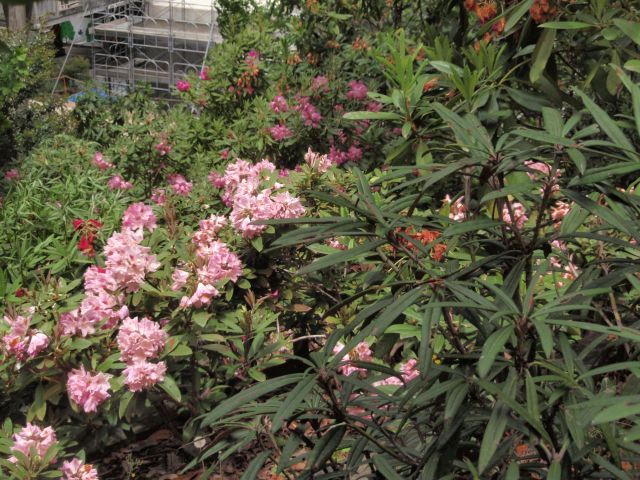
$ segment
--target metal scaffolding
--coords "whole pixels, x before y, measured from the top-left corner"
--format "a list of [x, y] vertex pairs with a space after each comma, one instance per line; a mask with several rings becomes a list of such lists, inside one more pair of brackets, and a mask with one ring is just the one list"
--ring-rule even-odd
[[219, 43], [223, 40], [217, 29], [216, 14], [213, 0], [122, 0], [118, 2], [98, 5], [90, 11], [93, 74], [95, 81], [111, 94], [124, 93], [131, 90], [140, 82], [148, 83], [157, 95], [170, 95], [173, 85], [191, 71], [197, 71], [201, 69], [211, 43]]

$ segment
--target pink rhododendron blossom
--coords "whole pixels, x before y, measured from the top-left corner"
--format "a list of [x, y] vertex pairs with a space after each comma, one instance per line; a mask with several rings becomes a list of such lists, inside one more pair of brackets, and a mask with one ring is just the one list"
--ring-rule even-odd
[[212, 299], [220, 294], [218, 290], [214, 286], [198, 283], [195, 291], [191, 297], [183, 296], [180, 302], [180, 307], [185, 308], [189, 307], [200, 308], [210, 303]]
[[96, 412], [98, 406], [111, 396], [108, 392], [110, 388], [109, 380], [113, 377], [113, 375], [101, 372], [93, 374], [85, 370], [83, 365], [79, 369], [75, 369], [69, 374], [66, 385], [69, 398], [79, 406], [87, 413]]
[[5, 181], [15, 181], [20, 179], [20, 175], [18, 169], [14, 168], [9, 170], [5, 172], [4, 177]]
[[348, 156], [346, 152], [340, 150], [333, 145], [330, 148], [328, 156], [331, 162], [337, 165], [341, 165], [349, 160]]
[[[521, 203], [517, 202], [511, 202], [511, 211], [506, 203], [503, 207], [502, 216], [502, 220], [506, 223], [512, 226], [515, 226], [516, 229], [521, 230], [528, 219], [525, 208]], [[514, 218], [511, 217], [512, 212]]]
[[324, 242], [333, 248], [341, 250], [347, 250], [348, 247], [336, 239], [332, 239], [328, 239]]
[[180, 290], [185, 286], [190, 275], [190, 273], [186, 271], [175, 268], [172, 274], [172, 280], [173, 282], [171, 286], [171, 291], [176, 291]]
[[163, 381], [166, 373], [166, 366], [165, 362], [152, 363], [147, 361], [139, 361], [128, 364], [123, 373], [125, 379], [124, 381], [130, 391], [135, 392], [146, 390]]
[[309, 97], [301, 97], [298, 104], [295, 109], [299, 111], [301, 116], [303, 120], [303, 124], [308, 127], [318, 128], [322, 117], [316, 108], [310, 101]]
[[[343, 364], [337, 370], [347, 377], [353, 373], [367, 372], [365, 369], [351, 365], [351, 361], [371, 362], [373, 359], [373, 355], [369, 345], [367, 342], [360, 342], [354, 349], [353, 351], [343, 356], [342, 360]], [[345, 345], [340, 342], [338, 342], [333, 350], [334, 355], [338, 354], [344, 349]]]
[[127, 190], [133, 188], [133, 184], [129, 182], [124, 180], [120, 175], [114, 175], [108, 182], [107, 184], [110, 189], [114, 190], [118, 189], [123, 190]]
[[200, 80], [205, 81], [210, 80], [209, 73], [209, 69], [208, 67], [204, 67], [200, 70], [199, 75]]
[[368, 102], [366, 106], [366, 110], [372, 112], [379, 112], [381, 111], [383, 107], [382, 103], [373, 101], [374, 102]]
[[218, 241], [214, 241], [208, 244], [206, 248], [199, 248], [198, 253], [199, 257], [204, 261], [204, 265], [197, 270], [198, 278], [199, 282], [206, 284], [214, 284], [225, 279], [235, 283], [242, 273], [242, 263], [236, 254], [231, 251], [225, 243]]
[[347, 92], [346, 97], [351, 100], [362, 101], [367, 98], [368, 90], [367, 86], [361, 81], [352, 81], [348, 83], [350, 90]]
[[270, 101], [270, 108], [276, 113], [283, 113], [288, 111], [288, 106], [286, 100], [283, 96], [279, 95], [277, 95], [277, 97], [276, 95], [271, 103]]
[[58, 325], [63, 336], [74, 336], [78, 335], [85, 337], [94, 333], [95, 331], [95, 324], [91, 321], [90, 317], [81, 315], [79, 308], [61, 314], [59, 320]]
[[106, 269], [99, 267], [95, 265], [91, 265], [84, 273], [84, 284], [85, 292], [96, 293], [103, 291], [115, 291], [118, 287], [117, 283]]
[[60, 471], [64, 474], [63, 480], [99, 480], [98, 472], [91, 464], [87, 464], [77, 458], [75, 458], [70, 461], [64, 461]]
[[[11, 452], [19, 452], [31, 459], [32, 451], [39, 459], [43, 459], [46, 455], [50, 448], [54, 446], [57, 442], [56, 434], [52, 427], [41, 428], [28, 422], [19, 432], [13, 434], [13, 439], [14, 443], [11, 447]], [[9, 461], [13, 463], [19, 462], [15, 456], [10, 456]], [[56, 460], [52, 458], [52, 463]]]
[[192, 183], [187, 181], [184, 176], [176, 173], [168, 175], [167, 180], [174, 193], [180, 196], [188, 196], [192, 189]]
[[176, 83], [176, 88], [181, 92], [185, 92], [189, 91], [191, 86], [189, 82], [185, 80], [178, 80]]
[[455, 221], [461, 221], [465, 220], [466, 216], [466, 208], [465, 203], [464, 196], [459, 197], [459, 198], [452, 202], [451, 196], [446, 195], [442, 203], [446, 203], [450, 205], [449, 218]]
[[551, 217], [554, 222], [554, 228], [560, 228], [562, 221], [566, 215], [571, 211], [572, 205], [568, 203], [561, 201], [557, 201], [554, 206], [551, 207]]
[[209, 218], [199, 221], [199, 230], [193, 234], [193, 243], [197, 246], [198, 251], [202, 251], [208, 247], [210, 243], [216, 239], [219, 232], [227, 223], [227, 219], [223, 216], [211, 215]]
[[321, 155], [312, 151], [310, 147], [304, 157], [305, 162], [313, 169], [318, 171], [322, 173], [326, 172], [333, 164], [327, 155]]
[[160, 156], [165, 156], [172, 151], [172, 147], [169, 143], [166, 137], [162, 136], [160, 142], [154, 146]]
[[146, 274], [157, 270], [160, 266], [155, 256], [149, 253], [150, 249], [139, 244], [143, 238], [143, 234], [142, 230], [129, 230], [125, 229], [112, 235], [104, 248], [107, 270], [112, 277], [116, 284], [127, 292], [134, 292], [138, 290], [143, 282]]
[[15, 356], [18, 361], [22, 361], [27, 358], [33, 358], [48, 346], [49, 342], [49, 338], [42, 332], [38, 330], [30, 328], [31, 317], [18, 315], [12, 318], [5, 314], [4, 319], [11, 329], [4, 335], [2, 339], [6, 352]]
[[80, 314], [84, 325], [93, 325], [94, 330], [100, 323], [104, 322], [103, 328], [107, 329], [112, 328], [116, 325], [123, 319], [127, 317], [129, 313], [128, 307], [124, 304], [124, 295], [113, 295], [103, 290], [98, 292], [88, 292], [80, 306]]
[[115, 166], [111, 163], [105, 160], [102, 153], [97, 151], [94, 155], [92, 162], [98, 169], [103, 171], [113, 167]]
[[321, 76], [316, 76], [313, 80], [311, 84], [311, 88], [315, 91], [317, 92], [321, 92], [325, 90], [328, 85], [329, 81], [328, 81], [327, 77], [320, 75]]
[[532, 161], [526, 161], [525, 166], [529, 169], [534, 171], [528, 171], [527, 174], [531, 180], [536, 180], [536, 172], [540, 173], [544, 176], [549, 176], [551, 173], [551, 166], [547, 164], [542, 162]]
[[279, 124], [269, 128], [269, 131], [272, 139], [279, 142], [291, 137], [295, 134], [285, 125], [283, 124]]
[[146, 229], [151, 232], [155, 229], [157, 220], [152, 208], [144, 203], [138, 202], [130, 205], [124, 213], [123, 218], [122, 226], [131, 229]]
[[168, 336], [166, 332], [161, 328], [159, 324], [147, 318], [139, 319], [136, 317], [124, 319], [119, 329], [117, 337], [118, 348], [122, 351], [120, 356], [122, 360], [128, 363], [142, 361], [151, 358], [157, 357], [163, 350]]
[[158, 188], [154, 190], [153, 191], [151, 195], [150, 200], [154, 203], [161, 206], [165, 204], [166, 198], [166, 193], [164, 189]]
[[362, 159], [362, 155], [363, 155], [362, 149], [358, 147], [355, 145], [351, 145], [348, 150], [347, 152], [347, 156], [348, 160], [353, 161], [358, 161]]

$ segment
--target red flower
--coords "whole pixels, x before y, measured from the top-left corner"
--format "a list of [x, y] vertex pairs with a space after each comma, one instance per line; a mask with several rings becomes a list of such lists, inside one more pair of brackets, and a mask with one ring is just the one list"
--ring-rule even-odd
[[15, 295], [16, 297], [20, 298], [22, 297], [27, 293], [26, 290], [21, 287], [16, 290]]
[[73, 222], [73, 227], [76, 231], [84, 227], [84, 221], [81, 219], [74, 219]]
[[93, 246], [94, 234], [88, 233], [81, 236], [79, 241], [77, 245], [79, 249], [87, 256], [93, 256], [95, 253]]

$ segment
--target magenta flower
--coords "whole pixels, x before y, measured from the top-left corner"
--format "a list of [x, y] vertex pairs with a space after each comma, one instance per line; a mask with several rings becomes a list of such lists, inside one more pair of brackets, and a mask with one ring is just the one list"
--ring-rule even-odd
[[271, 103], [270, 101], [270, 108], [276, 113], [283, 113], [288, 111], [288, 106], [286, 100], [283, 96], [279, 95], [277, 95], [277, 97], [276, 95]]
[[176, 173], [168, 175], [167, 180], [170, 186], [174, 193], [180, 196], [188, 196], [192, 189], [193, 185], [192, 183], [187, 181], [184, 176]]
[[366, 85], [361, 81], [352, 81], [348, 84], [350, 88], [346, 95], [347, 99], [358, 101], [364, 101], [367, 97], [368, 89]]
[[189, 91], [191, 87], [190, 83], [186, 80], [178, 80], [176, 83], [176, 88], [181, 92], [185, 92]]
[[103, 171], [113, 167], [114, 165], [111, 163], [105, 160], [102, 153], [97, 151], [94, 155], [92, 162], [98, 169]]
[[120, 175], [114, 175], [108, 182], [108, 187], [113, 190], [118, 189], [123, 190], [127, 190], [133, 188], [133, 184], [129, 182], [124, 180]]
[[284, 124], [280, 124], [275, 126], [274, 126], [269, 129], [272, 139], [279, 142], [291, 137], [295, 134]]
[[20, 175], [18, 169], [14, 168], [9, 170], [5, 172], [4, 177], [5, 181], [15, 181], [20, 179]]
[[311, 86], [312, 90], [319, 92], [324, 91], [328, 85], [329, 81], [328, 80], [325, 76], [319, 75], [321, 76], [316, 76], [313, 80]]
[[206, 81], [210, 79], [209, 74], [208, 76], [209, 71], [208, 67], [204, 67], [200, 70], [199, 75], [200, 80]]
[[79, 406], [87, 413], [96, 412], [98, 406], [110, 397], [108, 391], [110, 387], [109, 381], [114, 375], [100, 372], [93, 374], [93, 375], [85, 370], [83, 365], [79, 369], [75, 369], [69, 374], [66, 385], [69, 398]]

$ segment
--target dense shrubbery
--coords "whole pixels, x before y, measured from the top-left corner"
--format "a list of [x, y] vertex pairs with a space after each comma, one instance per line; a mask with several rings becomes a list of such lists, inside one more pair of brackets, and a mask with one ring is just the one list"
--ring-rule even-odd
[[96, 477], [88, 462], [99, 463], [107, 448], [163, 425], [181, 434], [189, 456], [181, 466], [205, 479], [234, 457], [243, 459], [243, 478], [462, 478], [636, 478], [640, 471], [638, 265], [640, 232], [638, 185], [640, 116], [638, 12], [624, 2], [468, 1], [306, 2], [293, 17], [290, 3], [252, 12], [248, 26], [236, 21], [233, 5], [225, 5], [226, 42], [214, 50], [200, 76], [177, 82], [182, 103], [168, 110], [139, 92], [118, 100], [85, 97], [70, 117], [79, 134], [48, 138], [3, 180], [6, 192], [0, 220], [0, 292], [4, 299], [0, 401], [6, 418], [0, 437], [2, 474], [22, 479], [55, 477], [59, 468], [68, 479]]

